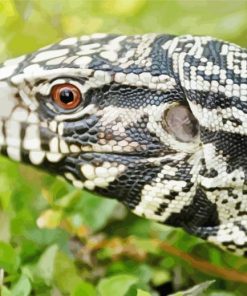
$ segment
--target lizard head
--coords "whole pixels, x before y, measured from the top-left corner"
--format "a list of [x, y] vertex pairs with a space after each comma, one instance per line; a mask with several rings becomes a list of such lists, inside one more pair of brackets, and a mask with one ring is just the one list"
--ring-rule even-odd
[[[203, 236], [198, 230], [207, 227], [213, 228], [229, 218], [225, 210], [220, 217], [218, 208], [222, 206], [229, 193], [245, 185], [245, 163], [242, 167], [237, 161], [243, 152], [243, 147], [232, 140], [225, 129], [238, 129], [242, 118], [234, 114], [219, 95], [219, 84], [224, 85], [224, 78], [220, 71], [220, 60], [210, 52], [210, 46], [228, 46], [209, 38], [185, 36], [177, 37], [167, 35], [119, 36], [97, 34], [78, 38], [71, 38], [28, 55], [3, 63], [0, 69], [0, 141], [1, 153], [15, 160], [24, 162], [63, 176], [75, 186], [100, 193], [105, 196], [116, 198], [125, 204], [137, 214], [155, 220], [178, 226], [182, 226]], [[232, 153], [238, 144], [237, 154]]]

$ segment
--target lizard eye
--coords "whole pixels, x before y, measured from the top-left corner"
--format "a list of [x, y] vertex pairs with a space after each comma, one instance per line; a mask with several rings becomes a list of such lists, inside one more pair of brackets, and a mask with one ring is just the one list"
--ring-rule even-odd
[[199, 127], [198, 123], [196, 119], [189, 108], [187, 106], [183, 105], [175, 105], [165, 112], [163, 120], [163, 126], [167, 131], [169, 133], [175, 136], [176, 139], [182, 142], [189, 142], [193, 141], [196, 136], [197, 136], [199, 131]]
[[75, 108], [81, 103], [82, 99], [80, 91], [77, 87], [73, 85], [68, 83], [54, 85], [51, 91], [51, 95], [54, 102], [60, 107], [67, 110], [73, 109]]

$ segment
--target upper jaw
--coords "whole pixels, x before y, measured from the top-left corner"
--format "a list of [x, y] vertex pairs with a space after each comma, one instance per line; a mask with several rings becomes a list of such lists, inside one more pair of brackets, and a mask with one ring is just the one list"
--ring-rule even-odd
[[[2, 79], [0, 82], [0, 148], [2, 153], [6, 154], [10, 157], [15, 160], [20, 160], [20, 150], [15, 147], [19, 145], [20, 141], [18, 137], [20, 126], [17, 122], [13, 120], [13, 116], [15, 112], [15, 109], [18, 105], [18, 100], [16, 95], [15, 90], [7, 81]], [[4, 73], [3, 70], [5, 68], [0, 68], [0, 75]]]
[[0, 80], [0, 120], [6, 119], [10, 117], [13, 112], [15, 108], [18, 104], [18, 100], [16, 95], [17, 93], [15, 88], [9, 85], [10, 84], [6, 81]]
[[12, 85], [9, 79], [3, 80], [0, 80], [0, 152], [5, 155], [14, 160], [19, 161], [23, 160], [23, 154], [27, 155], [32, 164], [32, 160], [36, 158], [36, 163], [39, 156], [41, 160], [42, 148], [41, 138], [41, 125], [36, 111], [30, 109], [30, 108], [21, 98], [18, 88]]

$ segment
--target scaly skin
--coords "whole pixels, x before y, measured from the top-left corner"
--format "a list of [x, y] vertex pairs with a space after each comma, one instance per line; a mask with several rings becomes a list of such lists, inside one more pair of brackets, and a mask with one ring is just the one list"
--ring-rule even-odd
[[[163, 223], [183, 228], [192, 233], [240, 255], [247, 255], [247, 91], [247, 50], [226, 42], [219, 41], [209, 37], [157, 35], [153, 34], [134, 36], [117, 36], [101, 34], [71, 38], [28, 55], [3, 63], [0, 68], [0, 152], [14, 160], [30, 164], [64, 177], [77, 187], [97, 192], [108, 197], [116, 198], [138, 215]], [[62, 108], [52, 99], [51, 88], [62, 83], [68, 83], [75, 86], [80, 90], [82, 102], [70, 111]]]

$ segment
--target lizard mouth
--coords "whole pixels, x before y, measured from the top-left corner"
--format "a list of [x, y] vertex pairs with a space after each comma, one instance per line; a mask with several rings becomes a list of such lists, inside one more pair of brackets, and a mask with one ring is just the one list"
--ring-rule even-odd
[[94, 157], [107, 159], [112, 158], [128, 158], [133, 160], [137, 159], [144, 161], [150, 158], [156, 159], [163, 158], [167, 155], [172, 155], [178, 152], [170, 149], [159, 149], [156, 151], [151, 152], [143, 147], [142, 149], [130, 151], [108, 151], [102, 147], [98, 146], [96, 148], [86, 142], [80, 145], [76, 144], [69, 139], [66, 142], [66, 138], [57, 134], [56, 131], [52, 131], [50, 125], [46, 123], [38, 122], [38, 118], [34, 118], [25, 122], [21, 119], [17, 120], [12, 118], [0, 117], [0, 144], [1, 154], [2, 154], [16, 161], [21, 161], [35, 165], [42, 165], [44, 161], [47, 161], [55, 164], [61, 161], [65, 158], [74, 158], [82, 160], [88, 158], [92, 159]]

